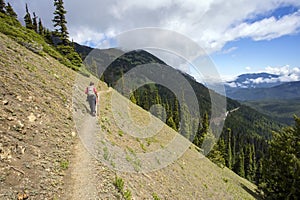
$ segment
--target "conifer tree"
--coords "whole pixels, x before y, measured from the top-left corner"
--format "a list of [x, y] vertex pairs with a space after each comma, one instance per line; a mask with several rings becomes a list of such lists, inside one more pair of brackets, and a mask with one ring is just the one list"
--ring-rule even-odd
[[[220, 152], [222, 156], [222, 157], [226, 157], [227, 151], [225, 141], [223, 138], [220, 138], [217, 143], [218, 149]], [[226, 165], [226, 161], [224, 158], [224, 165]]]
[[298, 199], [300, 196], [300, 136], [300, 118], [295, 116], [295, 127], [288, 127], [279, 132], [274, 132], [273, 135], [268, 152], [268, 156], [265, 160], [263, 166], [263, 181], [260, 186], [265, 194], [267, 199]]
[[174, 106], [174, 110], [173, 115], [174, 121], [176, 125], [177, 129], [179, 126], [180, 121], [179, 104], [177, 98], [175, 98]]
[[227, 140], [226, 157], [225, 161], [226, 159], [226, 166], [230, 169], [232, 169], [232, 155], [231, 140], [231, 130], [229, 127], [227, 130]]
[[224, 146], [224, 142], [225, 141], [221, 140], [223, 142], [221, 142], [221, 146], [218, 144], [214, 142], [215, 140], [215, 139], [212, 134], [209, 134], [208, 139], [209, 141], [211, 137], [211, 139], [214, 143], [213, 142], [213, 147], [209, 153], [208, 156], [209, 159], [220, 167], [223, 168], [225, 165], [225, 160], [223, 156], [221, 150], [222, 152], [221, 148], [222, 148], [225, 146], [221, 147], [223, 144]]
[[64, 45], [67, 45], [68, 43], [68, 34], [69, 34], [67, 30], [67, 25], [66, 27], [67, 22], [65, 16], [66, 12], [67, 13], [65, 9], [64, 10], [63, 0], [54, 0], [54, 5], [56, 8], [56, 10], [54, 12], [54, 19], [52, 20], [54, 23], [56, 37], [57, 35], [61, 40]]
[[261, 159], [258, 161], [255, 177], [255, 184], [259, 185], [262, 180], [263, 172], [263, 159]]
[[38, 27], [38, 32], [40, 35], [44, 35], [44, 29], [41, 18], [39, 18]]
[[52, 36], [51, 32], [48, 28], [44, 28], [44, 36], [47, 42], [47, 43], [52, 44], [53, 44], [52, 40]]
[[199, 142], [201, 146], [203, 142], [209, 131], [209, 123], [208, 116], [207, 112], [206, 112], [203, 117], [202, 123], [202, 127], [201, 127], [199, 135]]
[[245, 172], [245, 176], [249, 181], [253, 180], [254, 173], [253, 164], [254, 160], [253, 162], [253, 152], [251, 146], [248, 144], [245, 148], [244, 164], [245, 168], [244, 166]]
[[132, 103], [137, 104], [137, 102], [134, 94], [133, 92], [130, 96], [130, 99]]
[[177, 130], [175, 123], [172, 117], [169, 117], [167, 120], [167, 125], [172, 128], [172, 129]]
[[38, 28], [37, 17], [35, 13], [36, 12], [33, 12], [32, 25], [34, 31], [38, 33]]
[[6, 5], [4, 0], [0, 0], [0, 12], [5, 14], [7, 12], [5, 11]]
[[15, 12], [10, 4], [11, 3], [7, 3], [6, 9], [6, 13], [9, 17], [10, 16], [16, 19], [17, 19], [17, 15], [16, 12]]
[[239, 175], [242, 177], [245, 177], [244, 162], [244, 154], [243, 149], [240, 149], [239, 156], [238, 154], [237, 161], [235, 166], [235, 170], [234, 171]]
[[26, 13], [24, 17], [25, 27], [29, 29], [33, 29], [33, 26], [31, 16], [29, 12], [27, 2], [26, 4]]
[[190, 139], [191, 133], [191, 115], [189, 111], [188, 107], [184, 101], [181, 106], [182, 109], [181, 110], [182, 115], [180, 131], [181, 135], [182, 135], [188, 139]]

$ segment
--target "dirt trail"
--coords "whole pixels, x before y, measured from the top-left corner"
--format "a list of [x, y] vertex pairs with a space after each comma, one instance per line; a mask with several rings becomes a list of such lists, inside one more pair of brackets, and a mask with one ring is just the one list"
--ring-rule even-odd
[[[74, 110], [73, 116], [77, 127], [77, 133], [79, 137], [73, 150], [74, 154], [70, 162], [69, 174], [66, 178], [66, 186], [65, 199], [80, 200], [85, 199], [89, 200], [106, 199], [119, 199], [118, 195], [112, 183], [112, 179], [114, 178], [114, 173], [101, 164], [91, 153], [95, 147], [95, 139], [98, 130], [99, 132], [98, 121], [99, 114], [98, 112], [97, 117], [93, 117], [89, 114], [88, 103], [85, 101], [86, 97], [83, 92], [85, 86], [89, 83], [89, 79], [80, 76], [80, 80], [76, 81], [73, 98]], [[101, 95], [112, 91], [110, 89], [101, 87], [105, 90], [99, 91], [101, 99]], [[99, 105], [97, 105], [97, 111], [99, 112]], [[94, 82], [98, 83], [95, 79]]]
[[[69, 184], [69, 190], [67, 193], [70, 197], [66, 199], [72, 199], [76, 200], [85, 199], [99, 199], [96, 186], [97, 181], [96, 180], [96, 176], [97, 172], [95, 171], [96, 165], [95, 160], [90, 153], [89, 153], [80, 140], [79, 139], [74, 149], [74, 155], [73, 159], [70, 164], [71, 164], [71, 181]], [[82, 131], [89, 133], [91, 128], [90, 123], [86, 123], [88, 126], [84, 126]], [[87, 116], [86, 120], [93, 120], [93, 118]]]

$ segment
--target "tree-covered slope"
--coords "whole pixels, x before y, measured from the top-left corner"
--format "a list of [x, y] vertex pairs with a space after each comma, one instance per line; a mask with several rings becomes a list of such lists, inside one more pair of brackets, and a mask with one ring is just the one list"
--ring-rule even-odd
[[[220, 140], [217, 142], [216, 147], [222, 158], [222, 163], [228, 162], [226, 154], [229, 154], [224, 146], [228, 147], [227, 129], [231, 129], [231, 136], [230, 145], [232, 149], [231, 153], [233, 157], [230, 164], [235, 172], [249, 179], [258, 183], [260, 174], [258, 166], [266, 151], [267, 147], [267, 141], [270, 137], [273, 130], [278, 130], [280, 125], [267, 116], [260, 113], [249, 107], [245, 106], [234, 100], [227, 98], [227, 116], [222, 134]], [[126, 73], [134, 71], [135, 67], [146, 65], [150, 63], [162, 72], [165, 70], [171, 70], [173, 74], [180, 73], [189, 83], [192, 87], [197, 97], [197, 108], [200, 112], [199, 123], [198, 129], [196, 124], [188, 124], [190, 132], [195, 132], [201, 134], [201, 125], [203, 121], [202, 117], [206, 112], [210, 117], [211, 113], [211, 94], [218, 98], [226, 98], [210, 90], [200, 83], [196, 82], [194, 78], [186, 74], [176, 70], [166, 64], [161, 60], [146, 51], [141, 50], [137, 50], [125, 53], [118, 50], [102, 50], [96, 49], [86, 58], [86, 62], [89, 66], [90, 70], [101, 75], [101, 79], [113, 87], [115, 87], [122, 93], [126, 92], [132, 87], [122, 84], [123, 77]], [[135, 103], [145, 109], [150, 110], [151, 106], [157, 104], [162, 105], [166, 112], [163, 118], [165, 123], [177, 131], [180, 126], [182, 107], [173, 93], [167, 88], [158, 84], [147, 84], [141, 87], [136, 88], [130, 98]], [[146, 72], [152, 74], [158, 74], [155, 76], [164, 76], [152, 70], [150, 65]], [[138, 80], [133, 80], [143, 82], [147, 78], [135, 73], [136, 77], [142, 77]], [[183, 97], [188, 98], [190, 94], [186, 91], [181, 91]], [[217, 110], [222, 114], [222, 107], [219, 105], [214, 105]], [[249, 162], [253, 163], [253, 169], [247, 169]], [[108, 54], [114, 51], [118, 54]], [[171, 77], [159, 77], [167, 79]], [[241, 154], [247, 155], [241, 158]], [[213, 133], [214, 126], [211, 127]], [[251, 153], [251, 159], [249, 156]]]

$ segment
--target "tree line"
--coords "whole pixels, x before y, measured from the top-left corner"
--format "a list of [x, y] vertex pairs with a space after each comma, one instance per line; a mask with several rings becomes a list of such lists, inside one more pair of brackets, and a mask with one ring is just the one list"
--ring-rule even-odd
[[[65, 16], [67, 12], [64, 7], [64, 3], [63, 0], [54, 0], [53, 4], [55, 8], [55, 10], [53, 14], [54, 16], [52, 20], [54, 29], [54, 32], [45, 27], [42, 22], [42, 19], [37, 16], [34, 11], [31, 16], [27, 2], [25, 5], [25, 10], [26, 12], [23, 18], [25, 23], [25, 27], [30, 30], [32, 30], [42, 36], [48, 44], [55, 46], [58, 51], [69, 60], [74, 66], [81, 67], [82, 63], [82, 60], [78, 53], [75, 51], [73, 42], [69, 41], [69, 33], [67, 27], [67, 21]], [[17, 20], [19, 19], [16, 13], [10, 3], [6, 4], [4, 0], [0, 0], [0, 12]]]

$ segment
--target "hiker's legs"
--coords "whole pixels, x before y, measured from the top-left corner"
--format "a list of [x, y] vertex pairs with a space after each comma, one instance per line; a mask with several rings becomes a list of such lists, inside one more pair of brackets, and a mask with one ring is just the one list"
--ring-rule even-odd
[[94, 114], [95, 112], [96, 101], [96, 97], [94, 96], [89, 96], [89, 100], [88, 98], [91, 112], [91, 114]]

